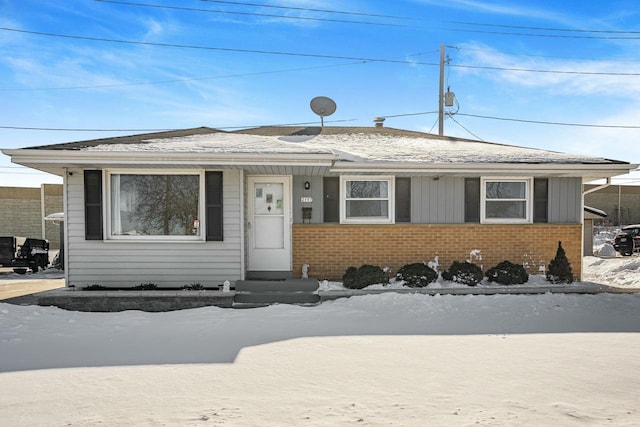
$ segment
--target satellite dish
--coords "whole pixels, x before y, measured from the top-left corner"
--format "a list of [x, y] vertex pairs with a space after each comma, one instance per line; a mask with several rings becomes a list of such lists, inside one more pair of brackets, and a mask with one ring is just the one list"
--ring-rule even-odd
[[319, 96], [312, 99], [310, 103], [310, 106], [313, 112], [321, 117], [321, 125], [324, 126], [324, 117], [332, 115], [336, 110], [336, 103], [330, 98], [322, 96]]

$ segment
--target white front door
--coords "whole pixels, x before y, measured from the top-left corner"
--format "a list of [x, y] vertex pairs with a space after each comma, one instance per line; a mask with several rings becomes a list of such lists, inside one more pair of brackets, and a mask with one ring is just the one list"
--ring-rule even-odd
[[248, 207], [247, 224], [248, 246], [248, 271], [292, 271], [291, 248], [291, 178], [287, 176], [249, 176], [248, 181]]

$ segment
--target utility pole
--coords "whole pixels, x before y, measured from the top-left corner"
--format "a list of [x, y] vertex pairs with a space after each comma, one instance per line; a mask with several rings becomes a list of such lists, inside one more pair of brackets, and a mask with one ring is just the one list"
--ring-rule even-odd
[[443, 43], [440, 48], [440, 67], [439, 90], [439, 120], [439, 135], [442, 136], [444, 132], [444, 70], [445, 50], [445, 46]]

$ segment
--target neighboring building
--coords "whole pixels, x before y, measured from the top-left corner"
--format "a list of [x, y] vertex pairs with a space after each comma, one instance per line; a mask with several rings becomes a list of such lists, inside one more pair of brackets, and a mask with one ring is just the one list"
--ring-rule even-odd
[[67, 286], [81, 287], [93, 284], [115, 287], [129, 287], [151, 282], [161, 287], [179, 287], [196, 282], [207, 287], [243, 279], [299, 277], [304, 264], [309, 265], [309, 277], [340, 280], [347, 267], [374, 264], [396, 270], [406, 263], [438, 260], [442, 269], [471, 257], [486, 269], [504, 260], [521, 263], [532, 273], [540, 273], [554, 256], [560, 240], [577, 276], [581, 274], [583, 243], [583, 182], [625, 174], [637, 166], [625, 162], [385, 128], [295, 127], [267, 127], [231, 132], [200, 128], [2, 151], [16, 163], [63, 176], [65, 189], [66, 264]]
[[[609, 213], [606, 219], [597, 221], [596, 225], [610, 225], [621, 226], [640, 223], [640, 186], [630, 185], [611, 185], [606, 187], [585, 195], [585, 204]], [[588, 190], [597, 186], [595, 185], [586, 185], [584, 190]]]
[[0, 236], [17, 236], [37, 238], [44, 238], [49, 240], [51, 249], [60, 247], [60, 240], [59, 225], [53, 223], [44, 219], [48, 214], [63, 212], [63, 186], [59, 184], [42, 184], [40, 188], [0, 187]]

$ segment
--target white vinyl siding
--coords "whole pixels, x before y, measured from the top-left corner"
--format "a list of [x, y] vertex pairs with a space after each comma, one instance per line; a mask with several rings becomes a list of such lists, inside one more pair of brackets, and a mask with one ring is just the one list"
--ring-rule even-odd
[[189, 284], [198, 283], [206, 287], [212, 287], [222, 283], [226, 280], [233, 281], [241, 279], [243, 266], [242, 262], [241, 225], [241, 170], [224, 170], [223, 184], [224, 208], [224, 241], [169, 242], [165, 241], [133, 242], [85, 240], [83, 174], [79, 169], [67, 178], [67, 188], [68, 198], [66, 224], [68, 228], [68, 241], [66, 246], [68, 263], [68, 286], [79, 288], [95, 284], [111, 287], [131, 287], [146, 283], [154, 283], [161, 287], [181, 287]]
[[582, 218], [583, 201], [582, 200], [582, 178], [549, 178], [549, 188], [548, 192], [549, 202], [549, 223], [580, 223]]
[[[411, 215], [412, 223], [433, 224], [455, 224], [464, 223], [464, 209], [465, 197], [464, 192], [465, 178], [459, 177], [446, 177], [417, 176], [412, 178], [412, 192], [411, 197], [412, 211]], [[581, 199], [581, 192], [582, 180], [578, 178], [550, 177], [548, 183], [548, 223], [579, 223], [581, 219], [582, 204]]]
[[411, 197], [412, 207], [411, 218], [413, 223], [433, 224], [464, 223], [464, 178], [454, 177], [440, 177], [422, 176], [412, 178], [412, 192]]

